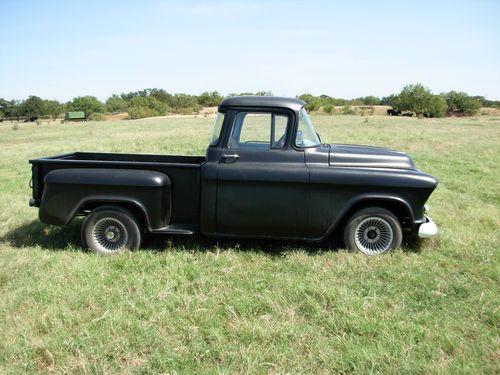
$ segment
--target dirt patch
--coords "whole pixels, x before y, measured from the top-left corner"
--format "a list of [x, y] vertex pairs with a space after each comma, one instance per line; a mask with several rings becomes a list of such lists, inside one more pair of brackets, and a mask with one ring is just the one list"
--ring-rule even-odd
[[107, 115], [105, 119], [107, 120], [105, 121], [115, 121], [124, 120], [128, 118], [128, 113], [124, 112], [123, 113], [119, 113]]
[[483, 115], [500, 116], [500, 109], [496, 108], [482, 107], [478, 112], [478, 114]]

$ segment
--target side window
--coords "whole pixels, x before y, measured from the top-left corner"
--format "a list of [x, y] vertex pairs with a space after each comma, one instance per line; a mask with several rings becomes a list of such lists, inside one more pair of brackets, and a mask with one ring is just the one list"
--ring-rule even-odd
[[283, 147], [286, 136], [286, 131], [289, 117], [283, 114], [265, 113], [239, 112], [236, 116], [228, 146], [229, 148], [252, 149], [278, 149]]
[[238, 121], [238, 117], [242, 117], [241, 120], [240, 135], [238, 140], [240, 144], [244, 143], [245, 144], [269, 144], [270, 134], [271, 114], [252, 113], [248, 113], [240, 112], [237, 116], [237, 123]]

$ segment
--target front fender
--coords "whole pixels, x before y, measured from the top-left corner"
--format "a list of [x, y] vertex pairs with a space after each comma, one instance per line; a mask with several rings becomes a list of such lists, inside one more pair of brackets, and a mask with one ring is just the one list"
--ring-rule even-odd
[[423, 208], [425, 203], [437, 184], [437, 180], [433, 177], [416, 170], [407, 170], [383, 168], [371, 168], [321, 167], [311, 166], [310, 171], [310, 180], [311, 186], [309, 223], [310, 221], [310, 232], [313, 238], [323, 239], [329, 236], [332, 232], [351, 210], [366, 202], [366, 204], [382, 202], [388, 202], [403, 208], [400, 210], [408, 217], [412, 226], [423, 222], [424, 218]]
[[406, 200], [401, 197], [396, 195], [376, 194], [371, 194], [367, 193], [358, 195], [352, 198], [344, 204], [342, 208], [338, 213], [326, 232], [322, 240], [330, 236], [342, 220], [346, 219], [348, 214], [350, 215], [355, 207], [363, 205], [386, 206], [384, 205], [391, 204], [400, 207], [402, 211], [406, 212], [406, 213], [409, 218], [411, 223], [414, 223], [415, 219], [414, 209], [412, 207]]

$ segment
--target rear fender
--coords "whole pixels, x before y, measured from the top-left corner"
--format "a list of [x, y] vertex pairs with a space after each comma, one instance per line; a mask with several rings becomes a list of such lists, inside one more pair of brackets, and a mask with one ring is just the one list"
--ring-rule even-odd
[[44, 182], [45, 186], [41, 200], [39, 214], [40, 220], [45, 223], [56, 225], [64, 225], [71, 221], [76, 214], [84, 209], [90, 209], [98, 205], [112, 203], [129, 205], [134, 207], [134, 211], [141, 213], [148, 230], [163, 228], [169, 224], [171, 215], [171, 181], [169, 177], [162, 173], [154, 171], [121, 169], [107, 169], [76, 168], [54, 170], [46, 175]]

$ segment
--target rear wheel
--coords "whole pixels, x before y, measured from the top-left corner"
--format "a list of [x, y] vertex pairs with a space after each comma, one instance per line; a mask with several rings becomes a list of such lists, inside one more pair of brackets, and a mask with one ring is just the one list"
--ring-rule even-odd
[[95, 209], [87, 216], [82, 225], [81, 234], [83, 245], [98, 254], [103, 255], [113, 255], [126, 249], [135, 250], [139, 248], [142, 241], [142, 233], [140, 224], [134, 215], [127, 210], [116, 206], [102, 206]]
[[393, 213], [383, 208], [377, 207], [369, 207], [361, 210], [352, 215], [346, 225], [344, 232], [344, 242], [348, 249], [352, 251], [358, 251], [368, 255], [378, 255], [399, 247], [402, 241], [402, 230], [400, 222]]

